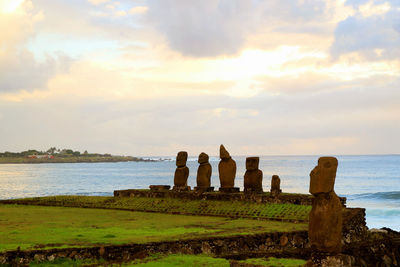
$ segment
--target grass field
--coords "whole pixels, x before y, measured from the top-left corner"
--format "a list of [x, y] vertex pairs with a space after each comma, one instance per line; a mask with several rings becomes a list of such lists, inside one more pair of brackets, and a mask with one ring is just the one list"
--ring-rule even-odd
[[[173, 254], [171, 255], [153, 255], [142, 260], [138, 260], [121, 264], [119, 263], [106, 262], [103, 260], [97, 260], [93, 259], [83, 260], [59, 259], [52, 262], [32, 262], [29, 266], [33, 267], [68, 266], [126, 266], [149, 267], [189, 267], [193, 266], [216, 267], [230, 267], [230, 261], [222, 258], [215, 258], [204, 255], [191, 255]], [[236, 261], [237, 263], [248, 264], [253, 264], [259, 266], [282, 267], [296, 267], [304, 265], [306, 261], [299, 259], [280, 259], [270, 257], [272, 258], [261, 258]]]
[[24, 249], [62, 247], [85, 246], [104, 244], [119, 244], [177, 240], [211, 236], [226, 236], [283, 231], [306, 230], [308, 224], [261, 220], [243, 219], [235, 219], [222, 217], [193, 216], [138, 212], [115, 210], [93, 209], [19, 205], [6, 205], [0, 204], [0, 251], [17, 249], [17, 247]]
[[269, 204], [240, 201], [192, 200], [185, 200], [174, 198], [155, 198], [135, 197], [129, 198], [89, 196], [54, 196], [48, 197], [33, 198], [7, 201], [4, 203], [13, 203], [70, 207], [85, 207], [94, 208], [117, 209], [140, 211], [145, 211], [165, 213], [216, 216], [221, 216], [241, 218], [246, 218], [276, 220], [300, 222], [307, 222], [311, 206], [288, 204]]

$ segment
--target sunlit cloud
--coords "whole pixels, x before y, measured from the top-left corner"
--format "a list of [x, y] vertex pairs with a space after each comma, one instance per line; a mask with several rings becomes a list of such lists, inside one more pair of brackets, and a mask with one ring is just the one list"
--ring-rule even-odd
[[137, 6], [135, 7], [134, 7], [129, 10], [129, 14], [135, 15], [136, 14], [143, 14], [147, 12], [148, 11], [148, 7], [146, 6]]
[[24, 1], [25, 0], [0, 0], [0, 12], [4, 14], [11, 13], [15, 12], [20, 6]]

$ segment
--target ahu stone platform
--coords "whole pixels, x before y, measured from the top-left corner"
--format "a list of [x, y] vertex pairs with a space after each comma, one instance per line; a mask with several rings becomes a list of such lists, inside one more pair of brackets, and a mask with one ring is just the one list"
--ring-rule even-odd
[[[302, 205], [312, 205], [313, 196], [308, 194], [304, 194], [282, 193], [276, 196], [268, 192], [262, 193], [252, 193], [250, 194], [242, 192], [233, 193], [215, 192], [193, 191], [179, 191], [169, 190], [166, 186], [164, 190], [131, 189], [121, 190], [114, 190], [114, 197], [139, 197], [162, 198], [176, 198], [194, 200], [208, 200], [243, 201], [247, 201], [259, 203], [286, 203]], [[339, 197], [344, 208], [346, 204], [346, 197]]]

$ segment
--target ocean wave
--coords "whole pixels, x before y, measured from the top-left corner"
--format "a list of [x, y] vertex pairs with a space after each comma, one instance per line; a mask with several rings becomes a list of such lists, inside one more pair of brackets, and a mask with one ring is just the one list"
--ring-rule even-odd
[[349, 199], [357, 200], [358, 199], [369, 199], [388, 200], [400, 200], [400, 191], [392, 191], [390, 192], [386, 192], [366, 193], [349, 195], [346, 197]]

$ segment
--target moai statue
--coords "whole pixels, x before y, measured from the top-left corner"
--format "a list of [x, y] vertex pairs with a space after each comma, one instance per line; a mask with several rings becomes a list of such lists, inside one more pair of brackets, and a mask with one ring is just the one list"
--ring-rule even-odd
[[261, 170], [259, 170], [259, 157], [247, 157], [246, 160], [246, 171], [244, 177], [244, 191], [247, 192], [256, 192], [258, 193], [263, 192], [262, 185], [263, 174]]
[[236, 172], [236, 163], [231, 157], [229, 153], [221, 143], [220, 150], [220, 156], [221, 160], [218, 166], [219, 172], [219, 177], [221, 186], [219, 190], [219, 191], [228, 192], [238, 192], [240, 188], [236, 188], [234, 187], [234, 183]]
[[313, 253], [317, 258], [326, 255], [334, 255], [340, 253], [341, 249], [342, 227], [342, 205], [338, 197], [334, 191], [334, 186], [338, 162], [335, 157], [321, 157], [318, 161], [318, 165], [310, 172], [310, 185], [309, 192], [316, 197], [313, 199], [312, 208], [309, 218], [309, 237], [311, 246]]
[[187, 181], [189, 174], [189, 169], [186, 165], [187, 160], [188, 156], [188, 153], [184, 151], [180, 151], [177, 155], [176, 160], [176, 166], [177, 166], [174, 177], [174, 190], [190, 190], [190, 187], [187, 186]]
[[280, 188], [280, 183], [281, 181], [278, 175], [273, 175], [271, 181], [271, 188], [270, 193], [271, 191], [271, 196], [275, 197], [279, 195], [282, 191]]
[[199, 156], [198, 160], [199, 166], [197, 172], [197, 187], [195, 187], [196, 192], [197, 191], [213, 191], [214, 189], [211, 185], [211, 181], [212, 169], [211, 165], [209, 162], [209, 157], [206, 153], [202, 152]]

